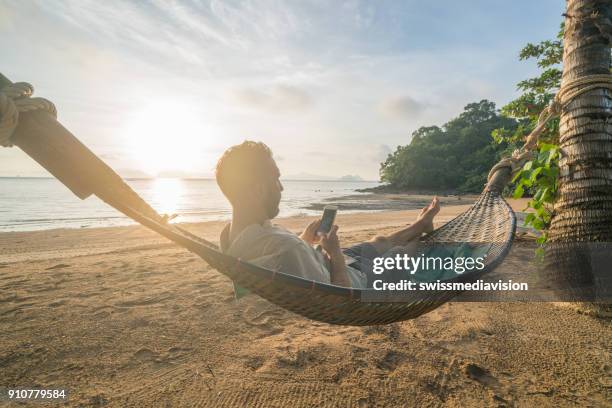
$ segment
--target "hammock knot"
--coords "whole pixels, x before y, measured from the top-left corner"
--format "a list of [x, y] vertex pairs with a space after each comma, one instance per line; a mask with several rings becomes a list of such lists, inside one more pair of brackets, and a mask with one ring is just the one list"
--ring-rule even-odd
[[498, 163], [493, 166], [488, 175], [487, 179], [489, 184], [494, 177], [496, 172], [507, 167], [510, 171], [510, 175], [516, 173], [519, 169], [523, 167], [526, 162], [533, 157], [533, 152], [529, 150], [517, 149], [513, 153], [511, 157], [506, 157], [501, 159]]
[[23, 82], [19, 82], [4, 87], [0, 91], [0, 146], [8, 147], [12, 146], [11, 138], [18, 124], [20, 112], [25, 112], [37, 110], [43, 110], [57, 117], [57, 112], [53, 103], [43, 98], [32, 97], [34, 89], [31, 84]]

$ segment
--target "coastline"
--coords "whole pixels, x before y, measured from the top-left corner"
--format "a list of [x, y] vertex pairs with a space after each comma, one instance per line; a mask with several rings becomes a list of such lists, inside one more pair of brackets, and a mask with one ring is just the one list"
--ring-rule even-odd
[[[139, 225], [82, 228], [66, 228], [44, 229], [32, 231], [16, 231], [0, 232], [0, 252], [2, 256], [0, 265], [27, 260], [52, 259], [112, 252], [116, 250], [160, 245], [173, 246], [171, 242]], [[390, 211], [338, 213], [336, 222], [340, 227], [339, 232], [341, 237], [348, 233], [352, 240], [364, 239], [409, 223], [417, 217], [419, 209]], [[179, 223], [178, 224], [199, 236], [213, 242], [217, 242], [219, 234], [229, 220]], [[469, 208], [471, 204], [452, 205], [442, 196], [442, 209], [436, 220], [436, 225], [440, 225], [450, 220]], [[276, 218], [274, 222], [298, 233], [311, 221], [317, 216], [295, 215], [295, 216]], [[515, 211], [520, 212], [526, 207], [526, 199], [508, 200]]]
[[457, 196], [459, 197], [464, 196], [477, 195], [477, 192], [461, 192], [455, 189], [409, 189], [395, 188], [388, 184], [381, 184], [377, 186], [358, 189], [355, 191], [363, 193], [393, 194], [414, 195], [425, 195], [430, 196], [435, 195], [448, 197], [449, 196]]
[[[102, 227], [134, 225], [133, 221], [113, 209], [95, 197], [82, 201], [74, 198], [65, 188], [53, 179], [47, 179], [55, 184], [52, 195], [33, 196], [32, 200], [24, 206], [17, 205], [18, 196], [0, 198], [0, 205], [4, 205], [7, 210], [0, 214], [0, 232], [50, 230], [60, 228], [98, 228]], [[432, 196], [418, 194], [394, 194], [360, 193], [355, 192], [354, 185], [334, 185], [325, 189], [315, 189], [304, 181], [292, 185], [288, 196], [280, 203], [281, 217], [302, 216], [318, 216], [326, 205], [332, 204], [337, 206], [341, 213], [377, 212], [421, 209], [430, 203]], [[149, 184], [136, 186], [138, 191], [161, 213], [174, 214], [178, 215], [177, 222], [186, 223], [194, 223], [229, 219], [231, 209], [225, 198], [221, 194], [215, 182], [193, 185], [175, 180], [147, 180]], [[478, 198], [475, 194], [460, 197], [454, 196], [440, 197], [443, 206], [471, 204]], [[167, 193], [171, 195], [172, 199], [162, 199]]]
[[[139, 225], [86, 228], [64, 228], [30, 231], [0, 232], [0, 251], [3, 255], [3, 263], [19, 262], [28, 259], [52, 259], [112, 252], [120, 249], [124, 250], [159, 245], [171, 247], [175, 244]], [[410, 223], [418, 214], [418, 210], [398, 211], [339, 213], [335, 222], [340, 226], [339, 234], [360, 234], [367, 230], [369, 235], [373, 235], [376, 229], [383, 231], [390, 230], [397, 226]], [[208, 221], [193, 223], [178, 223], [183, 227], [205, 239], [216, 242], [221, 231], [228, 220], [221, 221]], [[297, 233], [317, 216], [296, 215], [288, 217], [276, 218], [275, 222]], [[468, 209], [469, 205], [444, 207], [438, 217], [440, 223], [448, 221], [460, 212]], [[78, 241], [79, 247], [74, 246]]]

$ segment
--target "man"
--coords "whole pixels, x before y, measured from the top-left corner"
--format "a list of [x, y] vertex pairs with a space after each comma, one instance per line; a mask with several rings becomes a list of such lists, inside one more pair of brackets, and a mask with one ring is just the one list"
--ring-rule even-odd
[[[339, 227], [335, 224], [328, 234], [316, 234], [321, 220], [314, 221], [308, 225], [302, 234], [298, 236], [283, 228], [272, 224], [271, 220], [278, 215], [282, 189], [280, 173], [269, 148], [261, 142], [246, 141], [226, 150], [217, 163], [216, 172], [217, 183], [232, 207], [232, 219], [222, 232], [220, 238], [221, 250], [227, 254], [263, 267], [299, 276], [311, 280], [347, 287], [368, 287], [374, 278], [365, 266], [376, 256], [384, 256], [390, 251], [398, 250], [409, 253], [415, 251], [415, 244], [423, 233], [433, 230], [433, 219], [440, 209], [437, 197], [421, 212], [415, 223], [388, 236], [378, 236], [367, 242], [342, 250], [337, 233]], [[346, 266], [345, 255], [358, 261]], [[321, 249], [314, 249], [313, 244], [319, 244]]]

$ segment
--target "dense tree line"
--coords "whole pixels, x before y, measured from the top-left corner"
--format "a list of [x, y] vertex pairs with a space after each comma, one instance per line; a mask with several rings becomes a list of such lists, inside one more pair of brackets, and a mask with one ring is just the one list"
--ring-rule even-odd
[[409, 144], [398, 147], [381, 165], [380, 173], [381, 181], [388, 184], [392, 189], [403, 190], [423, 190], [473, 192], [480, 192], [486, 182], [487, 175], [492, 166], [499, 160], [501, 154], [507, 147], [505, 143], [495, 143], [491, 136], [493, 130], [501, 128], [511, 131], [518, 126], [516, 120], [501, 116], [497, 111], [493, 102], [483, 100], [479, 102], [468, 104], [460, 115], [440, 127], [436, 126], [422, 127], [414, 132]]

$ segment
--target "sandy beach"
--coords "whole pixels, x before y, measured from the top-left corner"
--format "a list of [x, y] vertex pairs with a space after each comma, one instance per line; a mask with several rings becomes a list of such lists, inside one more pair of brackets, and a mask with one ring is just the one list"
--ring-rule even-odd
[[[0, 386], [66, 387], [71, 391], [68, 406], [150, 407], [181, 406], [239, 407], [315, 406], [336, 407], [414, 406], [429, 407], [509, 407], [606, 406], [612, 385], [609, 321], [600, 320], [546, 303], [450, 303], [418, 319], [381, 327], [340, 327], [309, 321], [251, 295], [235, 302], [231, 282], [194, 255], [139, 226], [0, 233]], [[342, 243], [352, 244], [411, 222], [417, 211], [388, 211], [338, 216]], [[516, 246], [497, 273], [523, 267], [535, 244]], [[223, 225], [220, 221], [186, 225], [189, 230], [215, 242]], [[293, 216], [277, 222], [299, 232], [310, 218]], [[438, 220], [442, 223], [469, 207], [465, 205], [444, 206]], [[525, 202], [516, 202], [515, 208], [522, 211]]]

